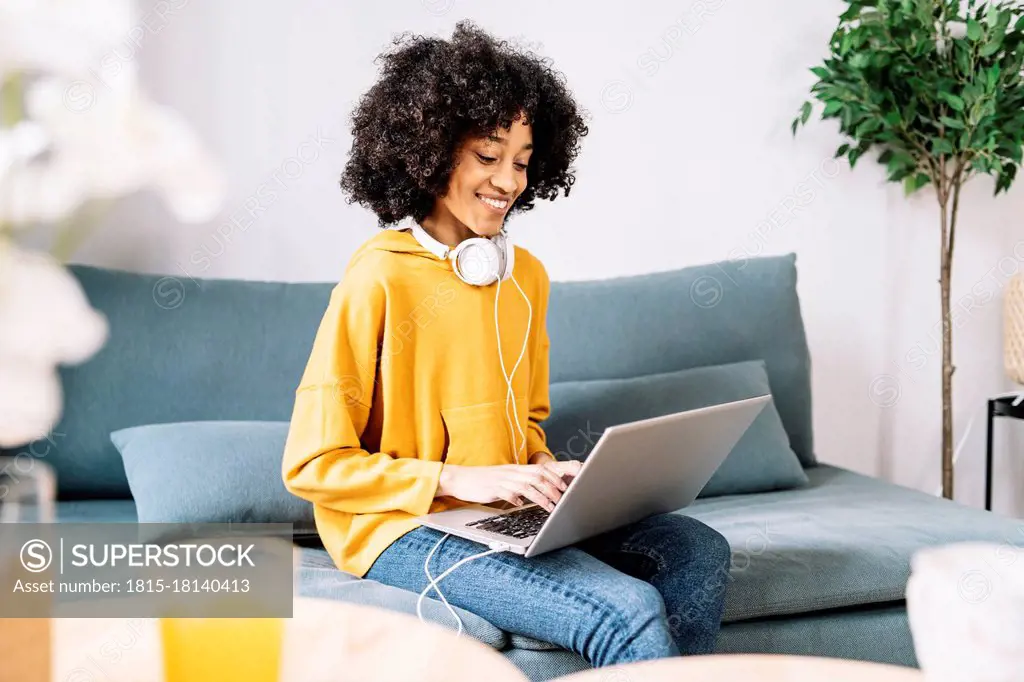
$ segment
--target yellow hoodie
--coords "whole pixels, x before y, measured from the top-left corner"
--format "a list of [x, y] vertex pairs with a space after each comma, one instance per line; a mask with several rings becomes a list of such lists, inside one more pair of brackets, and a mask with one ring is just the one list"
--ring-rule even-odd
[[514, 419], [511, 399], [506, 403], [507, 388], [499, 360], [494, 311], [497, 283], [482, 288], [466, 284], [456, 277], [450, 261], [441, 261], [421, 246], [408, 230], [385, 229], [358, 248], [332, 293], [298, 388], [282, 463], [283, 482], [290, 492], [313, 503], [316, 525], [325, 547], [339, 568], [362, 578], [380, 554], [397, 538], [420, 525], [415, 516], [469, 504], [451, 497], [434, 497], [443, 462], [461, 465], [525, 464], [538, 451], [550, 453], [539, 423], [549, 415], [547, 308], [550, 283], [543, 265], [526, 250], [516, 246], [514, 276], [532, 304], [532, 315], [512, 279], [502, 281], [498, 309], [502, 356], [507, 374], [512, 372], [528, 332], [526, 349], [512, 383], [520, 424], [511, 431], [507, 420]]

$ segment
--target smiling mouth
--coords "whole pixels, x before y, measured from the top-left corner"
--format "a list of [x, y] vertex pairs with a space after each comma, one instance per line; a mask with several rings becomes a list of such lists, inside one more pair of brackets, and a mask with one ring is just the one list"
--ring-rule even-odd
[[491, 209], [497, 212], [504, 212], [507, 208], [510, 202], [507, 200], [498, 200], [485, 197], [478, 194], [476, 196], [480, 201]]

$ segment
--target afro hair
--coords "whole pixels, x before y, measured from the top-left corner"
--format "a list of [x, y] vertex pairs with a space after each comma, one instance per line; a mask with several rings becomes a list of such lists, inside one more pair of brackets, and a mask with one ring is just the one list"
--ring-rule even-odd
[[507, 127], [522, 114], [532, 126], [534, 150], [527, 168], [527, 186], [508, 213], [532, 210], [536, 198], [554, 200], [562, 189], [567, 197], [575, 179], [571, 165], [579, 153], [580, 139], [588, 133], [584, 118], [560, 74], [552, 70], [547, 60], [494, 38], [468, 21], [459, 21], [450, 40], [401, 33], [375, 61], [383, 64], [379, 80], [361, 97], [352, 116], [352, 148], [339, 184], [351, 203], [363, 204], [377, 215], [381, 228], [410, 217], [419, 222], [431, 213], [438, 198], [445, 196], [460, 146], [468, 140]]

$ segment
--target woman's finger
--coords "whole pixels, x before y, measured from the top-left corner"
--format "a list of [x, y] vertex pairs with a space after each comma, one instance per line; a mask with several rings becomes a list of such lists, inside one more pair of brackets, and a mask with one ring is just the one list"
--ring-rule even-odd
[[553, 462], [546, 462], [540, 465], [542, 471], [548, 480], [549, 480], [560, 490], [564, 491], [567, 486], [562, 478], [562, 474]]
[[532, 488], [536, 490], [545, 498], [541, 504], [550, 511], [559, 500], [561, 496], [561, 492], [543, 476], [537, 475], [528, 483]]
[[515, 506], [520, 506], [524, 503], [521, 497], [515, 490], [507, 486], [503, 485], [498, 487], [497, 497]]
[[569, 460], [565, 461], [558, 461], [552, 464], [560, 473], [560, 475], [567, 475], [574, 477], [578, 475], [580, 470], [582, 467], [582, 462], [575, 460]]
[[546, 495], [528, 482], [523, 482], [517, 489], [517, 493], [521, 496], [526, 498], [544, 508], [549, 510], [553, 506], [551, 500], [548, 499]]

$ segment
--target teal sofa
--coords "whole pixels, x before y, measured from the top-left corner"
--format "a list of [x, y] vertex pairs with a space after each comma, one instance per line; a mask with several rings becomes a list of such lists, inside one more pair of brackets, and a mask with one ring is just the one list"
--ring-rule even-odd
[[[722, 652], [775, 652], [861, 659], [913, 666], [917, 665], [903, 601], [911, 554], [922, 547], [970, 539], [1023, 544], [1021, 523], [823, 463], [813, 441], [810, 358], [796, 290], [797, 274], [795, 253], [598, 281], [553, 283], [549, 311], [551, 382], [630, 377], [756, 359], [765, 361], [774, 399], [792, 446], [810, 481], [796, 489], [702, 498], [684, 511], [723, 532], [733, 546], [734, 556], [718, 650]], [[296, 386], [333, 283], [278, 283], [149, 275], [74, 264], [71, 268], [92, 304], [108, 316], [111, 341], [89, 362], [62, 370], [66, 409], [49, 442], [20, 449], [44, 457], [58, 472], [58, 521], [128, 521], [138, 518], [121, 458], [110, 439], [110, 432], [136, 425], [207, 420], [288, 421]], [[337, 571], [314, 535], [296, 535], [304, 551], [300, 593], [415, 613], [417, 595]], [[503, 653], [533, 680], [544, 680], [590, 667], [581, 657], [552, 645], [501, 630], [473, 614], [460, 611], [468, 633]], [[431, 599], [426, 615], [448, 627], [456, 627], [443, 607]], [[866, 391], [847, 400], [868, 400]]]

